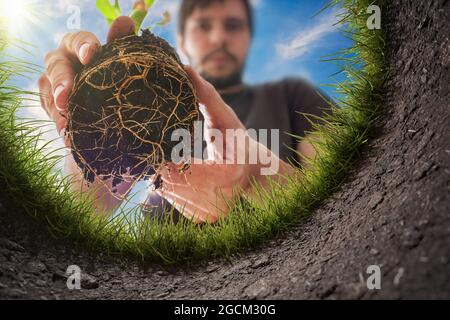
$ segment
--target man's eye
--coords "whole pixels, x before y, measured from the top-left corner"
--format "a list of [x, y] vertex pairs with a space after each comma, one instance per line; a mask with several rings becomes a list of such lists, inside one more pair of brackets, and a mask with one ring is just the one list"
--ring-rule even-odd
[[209, 31], [211, 29], [211, 25], [208, 23], [199, 23], [198, 26], [199, 29], [203, 31]]
[[235, 32], [240, 31], [244, 28], [244, 24], [242, 22], [238, 21], [230, 21], [225, 24], [226, 31], [227, 30], [229, 32]]

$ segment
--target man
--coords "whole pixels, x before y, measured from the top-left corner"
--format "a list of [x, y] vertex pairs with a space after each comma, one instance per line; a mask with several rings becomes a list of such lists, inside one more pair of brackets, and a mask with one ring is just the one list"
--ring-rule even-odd
[[[205, 120], [205, 137], [212, 129], [225, 133], [226, 129], [242, 130], [251, 129], [280, 129], [279, 155], [267, 150], [272, 159], [280, 160], [279, 170], [269, 178], [260, 174], [263, 164], [217, 164], [216, 159], [210, 159], [203, 164], [192, 164], [187, 174], [180, 170], [180, 164], [170, 163], [160, 171], [164, 186], [150, 195], [147, 202], [150, 214], [159, 214], [171, 204], [186, 217], [196, 222], [213, 223], [226, 213], [226, 209], [242, 196], [258, 202], [257, 193], [251, 182], [255, 181], [266, 188], [270, 179], [281, 182], [285, 181], [285, 177], [297, 172], [287, 163], [297, 157], [291, 147], [307, 158], [314, 157], [314, 148], [306, 142], [299, 143], [287, 133], [303, 136], [310, 127], [307, 121], [296, 113], [301, 112], [319, 115], [328, 105], [311, 87], [301, 80], [288, 80], [257, 86], [248, 86], [241, 81], [253, 33], [253, 14], [248, 0], [183, 0], [180, 9], [177, 45], [193, 67], [186, 67], [186, 72], [190, 75], [202, 104], [201, 110]], [[85, 31], [66, 35], [58, 49], [46, 56], [47, 71], [40, 79], [39, 84], [42, 95], [42, 105], [55, 122], [58, 129], [62, 130], [65, 126], [64, 114], [75, 73], [82, 64], [86, 64], [101, 44], [93, 34]], [[120, 203], [99, 181], [89, 188], [95, 191], [97, 199], [96, 205], [100, 213], [115, 207]], [[134, 32], [134, 24], [128, 17], [119, 17], [112, 25], [108, 35], [108, 41]], [[88, 190], [74, 161], [70, 158], [65, 162], [68, 172], [79, 178], [73, 181], [76, 189]], [[244, 151], [247, 155], [266, 147], [251, 138]], [[130, 183], [121, 183], [118, 194], [124, 195], [129, 191]], [[219, 154], [212, 142], [207, 140], [209, 154]]]

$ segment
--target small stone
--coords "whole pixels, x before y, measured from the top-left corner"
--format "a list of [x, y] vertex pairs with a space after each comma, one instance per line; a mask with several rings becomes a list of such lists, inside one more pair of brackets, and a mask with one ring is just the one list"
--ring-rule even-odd
[[420, 220], [417, 225], [420, 227], [429, 225], [429, 220], [427, 219], [422, 219], [424, 220]]
[[219, 266], [217, 265], [212, 264], [210, 265], [206, 268], [206, 272], [208, 273], [211, 273], [219, 269]]
[[41, 287], [45, 287], [47, 286], [47, 282], [41, 279], [37, 279], [35, 282], [36, 286]]
[[413, 177], [415, 181], [418, 181], [424, 178], [433, 166], [433, 163], [431, 162], [426, 162], [422, 164], [420, 168], [416, 169], [413, 173]]
[[403, 72], [405, 73], [408, 72], [414, 59], [414, 56], [411, 56], [405, 65]]
[[27, 294], [27, 292], [23, 290], [19, 289], [10, 289], [8, 293], [10, 297], [15, 298], [24, 298]]
[[265, 298], [271, 294], [272, 290], [265, 280], [259, 280], [247, 287], [244, 291], [244, 293], [248, 298], [253, 299], [261, 299]]
[[420, 78], [421, 83], [424, 84], [427, 82], [427, 76], [426, 75], [422, 75]]
[[408, 231], [407, 229], [403, 235], [403, 241], [402, 243], [404, 247], [408, 249], [412, 249], [418, 246], [421, 241], [423, 237], [423, 236], [418, 230], [414, 229], [409, 229]]
[[337, 285], [335, 284], [331, 284], [324, 288], [319, 294], [319, 295], [321, 299], [325, 299], [329, 297], [336, 291], [337, 287]]
[[251, 267], [255, 269], [266, 266], [267, 265], [270, 263], [270, 258], [267, 256], [262, 256], [253, 263]]
[[312, 291], [314, 288], [314, 286], [310, 281], [306, 280], [305, 283], [305, 290], [308, 291]]
[[86, 273], [81, 273], [81, 285], [82, 289], [86, 289], [90, 290], [93, 289], [97, 289], [99, 286], [98, 279]]
[[11, 252], [11, 251], [5, 248], [0, 247], [0, 256], [3, 256], [9, 259], [12, 253]]
[[377, 192], [373, 194], [368, 204], [368, 207], [373, 210], [374, 209], [384, 200], [384, 196], [382, 193], [378, 192]]
[[397, 273], [394, 278], [393, 283], [396, 286], [398, 286], [400, 283], [402, 277], [403, 277], [405, 269], [401, 267], [401, 268], [398, 269]]
[[47, 268], [44, 263], [43, 263], [39, 261], [32, 261], [27, 264], [27, 270], [32, 273], [37, 274], [43, 273], [43, 272], [47, 271]]
[[170, 292], [168, 291], [164, 292], [163, 292], [157, 295], [156, 298], [163, 298], [170, 294]]
[[379, 251], [377, 249], [373, 248], [370, 250], [370, 254], [374, 256], [378, 255], [379, 253]]
[[17, 244], [17, 243], [5, 238], [0, 238], [0, 247], [4, 247], [12, 251], [25, 251], [25, 250], [21, 245]]
[[60, 281], [67, 281], [68, 276], [61, 272], [54, 272], [52, 275], [52, 280], [53, 282]]
[[168, 272], [162, 270], [158, 270], [160, 271], [155, 272], [155, 275], [163, 277], [163, 276], [167, 276], [168, 274]]

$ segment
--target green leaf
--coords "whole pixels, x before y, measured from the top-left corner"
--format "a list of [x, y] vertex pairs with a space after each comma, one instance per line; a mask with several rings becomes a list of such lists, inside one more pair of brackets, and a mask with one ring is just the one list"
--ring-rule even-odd
[[115, 6], [111, 5], [110, 1], [108, 0], [96, 0], [96, 6], [97, 8], [107, 20], [108, 24], [111, 24], [115, 19], [121, 15], [121, 12], [118, 0], [115, 0]]
[[115, 0], [115, 5], [114, 6], [117, 11], [121, 14], [121, 9], [119, 4], [119, 0]]
[[154, 2], [154, 0], [145, 0], [146, 3], [149, 9], [153, 6]]
[[156, 23], [157, 26], [165, 26], [170, 23], [171, 19], [171, 16], [169, 12], [167, 11], [166, 10], [163, 14], [163, 19]]
[[137, 35], [143, 22], [147, 14], [147, 11], [139, 10], [135, 9], [131, 12], [130, 16], [133, 20], [135, 24], [135, 31]]

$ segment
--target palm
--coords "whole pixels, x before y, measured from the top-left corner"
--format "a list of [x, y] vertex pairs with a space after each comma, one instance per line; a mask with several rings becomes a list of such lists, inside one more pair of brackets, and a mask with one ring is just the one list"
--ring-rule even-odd
[[221, 215], [225, 215], [229, 205], [236, 199], [236, 188], [246, 188], [246, 166], [240, 165], [214, 164], [210, 162], [203, 164], [193, 164], [185, 172], [181, 172], [179, 165], [169, 164], [162, 172], [164, 183], [163, 191], [157, 191], [175, 206], [184, 215], [195, 222], [209, 222], [217, 220]]
[[[200, 109], [205, 119], [205, 134], [208, 152], [208, 160], [200, 164], [191, 164], [187, 170], [182, 170], [183, 165], [171, 163], [167, 164], [160, 172], [163, 182], [162, 188], [156, 191], [161, 196], [165, 198], [186, 217], [196, 222], [214, 222], [221, 216], [226, 214], [229, 207], [237, 198], [237, 192], [248, 187], [249, 182], [250, 166], [246, 164], [239, 164], [235, 161], [230, 164], [225, 164], [230, 157], [237, 159], [236, 155], [239, 151], [244, 152], [241, 145], [235, 147], [231, 153], [227, 151], [232, 142], [226, 142], [225, 129], [234, 129], [246, 133], [245, 128], [230, 107], [226, 105], [212, 86], [199, 77], [197, 73], [188, 67], [186, 70], [191, 77], [195, 86], [200, 100], [203, 104]], [[222, 146], [211, 142], [212, 129], [219, 130], [224, 138]]]

